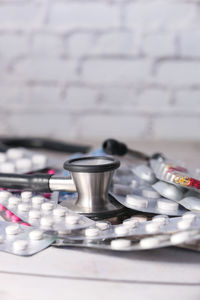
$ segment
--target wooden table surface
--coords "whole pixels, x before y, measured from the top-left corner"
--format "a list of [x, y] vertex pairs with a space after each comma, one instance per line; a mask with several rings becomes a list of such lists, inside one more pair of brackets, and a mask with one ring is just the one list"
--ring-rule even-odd
[[[0, 300], [62, 299], [70, 299], [74, 300], [79, 299], [124, 299], [129, 298], [141, 300], [146, 299], [177, 299], [186, 300], [184, 299], [196, 300], [200, 298], [200, 253], [188, 250], [177, 248], [168, 248], [145, 251], [140, 251], [129, 253], [114, 253], [89, 249], [61, 248], [49, 247], [49, 248], [31, 257], [21, 257], [1, 252], [0, 257]], [[137, 142], [135, 148], [145, 150], [149, 153], [160, 150], [166, 153], [168, 156], [183, 159], [191, 166], [198, 166], [198, 161], [199, 145], [191, 143], [189, 144], [182, 143], [162, 144], [141, 143]]]

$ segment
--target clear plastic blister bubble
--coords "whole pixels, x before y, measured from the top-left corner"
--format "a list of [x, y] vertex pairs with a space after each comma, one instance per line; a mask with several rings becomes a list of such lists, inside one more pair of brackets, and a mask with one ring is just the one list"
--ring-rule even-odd
[[195, 212], [200, 212], [200, 199], [199, 197], [189, 196], [184, 198], [180, 201], [179, 202], [180, 204], [187, 209]]
[[[60, 231], [73, 230], [88, 227], [95, 222], [85, 217], [75, 213], [62, 206], [57, 204], [55, 200], [56, 198], [52, 201], [45, 198], [41, 195], [31, 195], [27, 193], [25, 198], [25, 194], [21, 192], [21, 196], [13, 196], [10, 192], [0, 191], [0, 204], [9, 209], [13, 213], [21, 219], [26, 222], [35, 227], [44, 229], [45, 230], [53, 230], [58, 232]], [[55, 192], [54, 191], [54, 195], [59, 193]]]
[[160, 235], [149, 236], [140, 238], [121, 238], [123, 237], [118, 238], [101, 240], [77, 240], [61, 239], [57, 239], [53, 245], [59, 247], [81, 247], [117, 251], [132, 251], [152, 249], [159, 248], [176, 245], [189, 242], [196, 240], [200, 238], [200, 230], [186, 230], [188, 231], [183, 231], [170, 234]]
[[14, 224], [6, 222], [0, 222], [0, 251], [2, 251], [18, 255], [27, 256], [32, 255], [46, 248], [56, 240], [56, 237], [54, 233], [48, 234], [44, 231], [30, 227], [25, 226], [17, 224]]
[[47, 168], [50, 163], [50, 162], [46, 155], [38, 153], [35, 153], [31, 151], [24, 148], [10, 148], [4, 153], [0, 153], [0, 172], [3, 173], [19, 173], [19, 174], [32, 172], [43, 169]]
[[[149, 221], [140, 222], [137, 217], [133, 217], [124, 220], [122, 224], [116, 225], [112, 225], [106, 221], [97, 222], [88, 228], [79, 230], [66, 236], [67, 239], [78, 240], [102, 240], [111, 238], [126, 237], [136, 237], [149, 235], [173, 233], [185, 230], [189, 230], [196, 229], [200, 228], [200, 215], [191, 213], [187, 213], [180, 217], [170, 218], [166, 215], [158, 215], [154, 217]], [[61, 238], [65, 238], [64, 234]]]
[[148, 213], [159, 214], [166, 214], [170, 216], [179, 216], [188, 211], [177, 203], [177, 202], [164, 198], [157, 198], [157, 194], [156, 196], [155, 194], [156, 198], [152, 198], [153, 192], [151, 196], [152, 197], [146, 197], [142, 196], [142, 194], [139, 190], [132, 194], [126, 196], [122, 196], [112, 193], [110, 194], [118, 201], [123, 205], [129, 208], [134, 210]]

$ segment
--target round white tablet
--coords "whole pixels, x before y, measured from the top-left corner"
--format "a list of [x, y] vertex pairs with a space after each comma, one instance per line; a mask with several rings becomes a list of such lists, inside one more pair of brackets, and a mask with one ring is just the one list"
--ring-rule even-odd
[[45, 227], [46, 228], [50, 228], [53, 224], [53, 220], [51, 218], [47, 217], [42, 217], [40, 221], [41, 226], [44, 228]]
[[5, 162], [1, 164], [0, 167], [0, 171], [3, 173], [14, 173], [15, 171], [15, 165], [11, 162]]
[[28, 212], [30, 208], [30, 206], [29, 205], [24, 203], [20, 203], [18, 206], [18, 210], [22, 212]]
[[5, 229], [6, 234], [9, 235], [15, 235], [19, 233], [20, 229], [19, 225], [18, 224], [14, 224], [12, 225], [8, 225]]
[[54, 207], [52, 203], [46, 202], [41, 205], [41, 209], [45, 211], [51, 211], [53, 208]]
[[122, 225], [117, 225], [114, 229], [115, 234], [118, 235], [125, 235], [129, 233], [129, 227]]
[[41, 240], [43, 237], [43, 232], [40, 230], [34, 230], [29, 233], [29, 238], [32, 240]]
[[137, 227], [137, 226], [139, 223], [140, 222], [136, 219], [129, 218], [129, 219], [124, 220], [123, 222], [123, 226], [125, 226], [129, 228], [133, 228]]
[[196, 219], [197, 215], [191, 212], [186, 212], [186, 213], [182, 215], [182, 219], [184, 220], [188, 220], [192, 221]]
[[33, 196], [32, 199], [32, 203], [36, 205], [39, 205], [43, 203], [44, 201], [44, 197], [37, 195], [39, 196]]
[[4, 190], [1, 190], [0, 193], [0, 201], [4, 201], [8, 199], [8, 198], [12, 196], [13, 195], [9, 192]]
[[28, 246], [28, 242], [25, 240], [16, 240], [18, 241], [14, 241], [13, 246], [13, 250], [16, 251], [21, 251], [26, 250]]
[[164, 225], [168, 223], [169, 221], [169, 217], [166, 215], [156, 215], [158, 216], [154, 216], [152, 219], [152, 221], [161, 224], [159, 225]]
[[56, 217], [61, 217], [65, 215], [66, 211], [64, 208], [55, 208], [53, 211], [53, 215]]
[[45, 155], [39, 154], [35, 154], [34, 156], [33, 154], [32, 161], [32, 162], [35, 166], [36, 167], [40, 169], [45, 168], [47, 164], [47, 157]]
[[186, 220], [183, 219], [181, 220], [177, 223], [177, 227], [180, 229], [185, 230], [190, 228], [192, 223], [192, 221], [188, 219], [189, 220], [185, 219]]
[[140, 208], [147, 208], [148, 204], [148, 200], [140, 196], [136, 195], [127, 195], [126, 198], [126, 203], [131, 206], [136, 207], [139, 209]]
[[90, 237], [98, 236], [100, 232], [101, 231], [97, 228], [89, 228], [85, 229], [85, 236]]
[[146, 188], [142, 189], [142, 196], [148, 198], [156, 199], [160, 198], [160, 194], [151, 188]]
[[167, 240], [169, 238], [164, 236], [163, 235], [163, 239], [159, 236], [154, 236], [156, 237], [150, 237], [144, 238], [140, 240], [140, 247], [143, 249], [150, 249], [155, 247], [159, 247], [162, 240]]
[[12, 148], [8, 149], [6, 153], [8, 158], [12, 160], [14, 160], [22, 158], [24, 155], [24, 150], [19, 148]]
[[109, 228], [110, 227], [110, 223], [105, 221], [100, 221], [96, 222], [96, 227], [100, 229], [101, 230], [105, 230]]
[[180, 232], [172, 234], [171, 238], [170, 239], [172, 244], [174, 245], [186, 242], [189, 237], [190, 239], [190, 235], [191, 236], [189, 231], [182, 231], [184, 232]]
[[7, 158], [5, 153], [0, 152], [0, 163], [1, 163], [5, 162]]
[[166, 199], [159, 199], [157, 202], [157, 208], [164, 211], [170, 211], [174, 212], [172, 211], [176, 212], [178, 209], [178, 205], [180, 205], [176, 202]]
[[30, 172], [32, 169], [32, 163], [30, 159], [26, 158], [22, 158], [18, 159], [15, 163], [15, 164], [17, 172], [21, 172], [26, 173]]
[[73, 225], [78, 224], [80, 220], [80, 217], [76, 215], [67, 215], [65, 218], [65, 222], [68, 224]]
[[133, 217], [131, 217], [132, 220], [136, 220], [140, 223], [146, 222], [148, 218], [146, 217], [148, 216], [142, 215], [136, 215]]
[[30, 191], [23, 191], [25, 192], [21, 192], [21, 196], [22, 200], [31, 199], [32, 195], [32, 192]]
[[29, 213], [29, 218], [34, 219], [39, 219], [41, 215], [41, 212], [38, 210], [30, 210]]
[[115, 250], [122, 250], [130, 247], [131, 245], [131, 241], [126, 239], [114, 239], [116, 240], [112, 240], [110, 244], [111, 248]]
[[20, 199], [19, 198], [15, 196], [11, 196], [10, 198], [9, 196], [8, 202], [9, 206], [17, 206], [20, 201]]
[[158, 232], [160, 228], [160, 224], [159, 223], [151, 222], [149, 224], [148, 222], [145, 226], [145, 228], [146, 232], [150, 233], [154, 233]]

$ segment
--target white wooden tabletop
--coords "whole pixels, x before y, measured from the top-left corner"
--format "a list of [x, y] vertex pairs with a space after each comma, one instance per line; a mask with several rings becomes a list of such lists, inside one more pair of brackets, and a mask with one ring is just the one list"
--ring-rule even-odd
[[[11, 300], [54, 299], [98, 299], [125, 299], [129, 297], [140, 300], [147, 299], [167, 299], [196, 300], [200, 298], [200, 253], [188, 250], [177, 248], [167, 248], [154, 250], [123, 253], [100, 251], [89, 249], [61, 248], [49, 247], [49, 248], [31, 257], [21, 257], [1, 252], [0, 255], [0, 300]], [[193, 144], [169, 145], [160, 144], [160, 149], [157, 145], [138, 143], [136, 148], [143, 150], [147, 149], [150, 154], [155, 150], [161, 150], [170, 156], [175, 155], [177, 160], [179, 157], [194, 166], [198, 163], [199, 146]]]

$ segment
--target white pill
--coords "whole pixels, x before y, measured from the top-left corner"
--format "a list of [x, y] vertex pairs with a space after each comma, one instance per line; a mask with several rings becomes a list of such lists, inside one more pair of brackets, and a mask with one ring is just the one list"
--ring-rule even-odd
[[50, 228], [53, 224], [53, 220], [51, 218], [47, 217], [42, 217], [40, 221], [41, 226], [44, 227]]
[[30, 208], [30, 206], [28, 204], [22, 203], [18, 205], [18, 210], [22, 212], [28, 212]]
[[148, 218], [146, 217], [148, 216], [142, 215], [136, 215], [133, 217], [131, 217], [132, 220], [136, 220], [140, 223], [146, 222]]
[[32, 196], [32, 192], [28, 191], [23, 191], [25, 192], [21, 192], [21, 197], [23, 200], [28, 199], [30, 199]]
[[149, 224], [148, 222], [145, 226], [145, 230], [149, 233], [154, 233], [158, 232], [160, 228], [160, 224], [159, 223], [151, 222]]
[[125, 226], [131, 228], [137, 227], [137, 226], [139, 223], [140, 222], [136, 219], [135, 219], [129, 218], [131, 219], [127, 219], [123, 221], [123, 226]]
[[62, 208], [55, 208], [53, 211], [53, 215], [56, 217], [61, 217], [65, 215], [66, 210]]
[[17, 206], [20, 201], [20, 199], [19, 198], [15, 196], [11, 196], [10, 198], [9, 196], [8, 203], [9, 205], [13, 206]]
[[5, 153], [0, 152], [0, 163], [1, 163], [5, 162], [7, 158]]
[[174, 245], [186, 242], [189, 237], [190, 239], [190, 235], [191, 236], [189, 231], [182, 231], [184, 232], [179, 232], [172, 235], [170, 239], [171, 243]]
[[15, 163], [17, 171], [20, 172], [27, 173], [31, 171], [32, 169], [32, 163], [30, 159], [26, 158], [20, 158], [22, 159], [18, 159]]
[[42, 204], [44, 201], [44, 197], [40, 196], [33, 196], [32, 199], [32, 203], [38, 205]]
[[161, 210], [168, 211], [172, 211], [176, 212], [178, 209], [178, 205], [180, 205], [176, 202], [166, 199], [161, 199], [157, 201], [157, 208]]
[[191, 212], [188, 212], [183, 215], [182, 216], [183, 221], [184, 220], [188, 220], [192, 221], [196, 219], [197, 216], [195, 216], [197, 215]]
[[192, 221], [190, 220], [185, 220], [184, 219], [180, 220], [177, 224], [177, 227], [180, 229], [185, 230], [190, 228], [191, 226]]
[[29, 233], [29, 238], [32, 240], [41, 240], [43, 237], [43, 232], [40, 230], [34, 230]]
[[164, 225], [168, 223], [169, 221], [169, 220], [168, 216], [164, 215], [156, 215], [158, 216], [154, 216], [152, 219], [153, 222], [158, 223], [161, 225]]
[[100, 232], [101, 231], [97, 228], [89, 228], [85, 229], [85, 236], [90, 237], [98, 236]]
[[146, 188], [142, 190], [142, 195], [143, 197], [155, 199], [160, 198], [160, 194], [158, 193], [154, 190], [150, 188]]
[[32, 161], [32, 162], [36, 167], [41, 168], [41, 169], [46, 167], [47, 163], [47, 157], [45, 155], [39, 154], [35, 154], [34, 156], [33, 154]]
[[13, 250], [19, 252], [17, 251], [22, 251], [26, 249], [27, 249], [28, 246], [28, 242], [25, 240], [18, 240], [14, 242], [13, 245]]
[[19, 233], [20, 229], [20, 228], [18, 224], [13, 224], [15, 225], [8, 225], [5, 229], [7, 235], [15, 235]]
[[168, 239], [169, 238], [164, 236], [161, 238], [160, 236], [156, 236], [154, 237], [150, 237], [144, 238], [141, 240], [140, 241], [140, 247], [144, 249], [149, 249], [160, 246], [160, 244], [164, 239], [164, 241]]
[[6, 200], [13, 195], [9, 192], [4, 190], [1, 190], [0, 193], [0, 201], [2, 201]]
[[67, 215], [65, 218], [65, 222], [68, 224], [73, 225], [78, 224], [80, 220], [80, 217], [76, 215]]
[[122, 250], [130, 247], [131, 246], [131, 242], [130, 240], [122, 239], [114, 239], [116, 240], [112, 240], [110, 245], [112, 249], [117, 250]]
[[6, 153], [8, 158], [12, 160], [14, 160], [22, 158], [24, 155], [24, 151], [23, 149], [15, 148], [11, 148], [9, 149], [8, 149]]
[[53, 208], [54, 207], [52, 203], [46, 202], [47, 203], [43, 203], [41, 206], [41, 209], [45, 211], [51, 211]]
[[11, 173], [15, 172], [15, 165], [11, 162], [5, 162], [1, 164], [0, 167], [0, 171], [3, 173]]
[[156, 178], [152, 169], [145, 165], [139, 165], [133, 169], [133, 173], [137, 176], [143, 180], [144, 180], [150, 183], [154, 183], [156, 180]]
[[148, 200], [140, 196], [136, 195], [127, 195], [126, 198], [127, 205], [128, 203], [130, 206], [134, 206], [138, 208], [147, 208], [148, 204]]
[[115, 234], [118, 235], [125, 235], [129, 233], [129, 227], [124, 226], [122, 225], [118, 225], [120, 226], [116, 226], [114, 229]]
[[30, 210], [29, 213], [29, 218], [34, 219], [39, 219], [41, 215], [41, 212], [38, 210]]
[[110, 227], [110, 223], [108, 222], [102, 221], [98, 221], [100, 222], [96, 222], [96, 227], [100, 229], [101, 230], [105, 230], [109, 228]]

